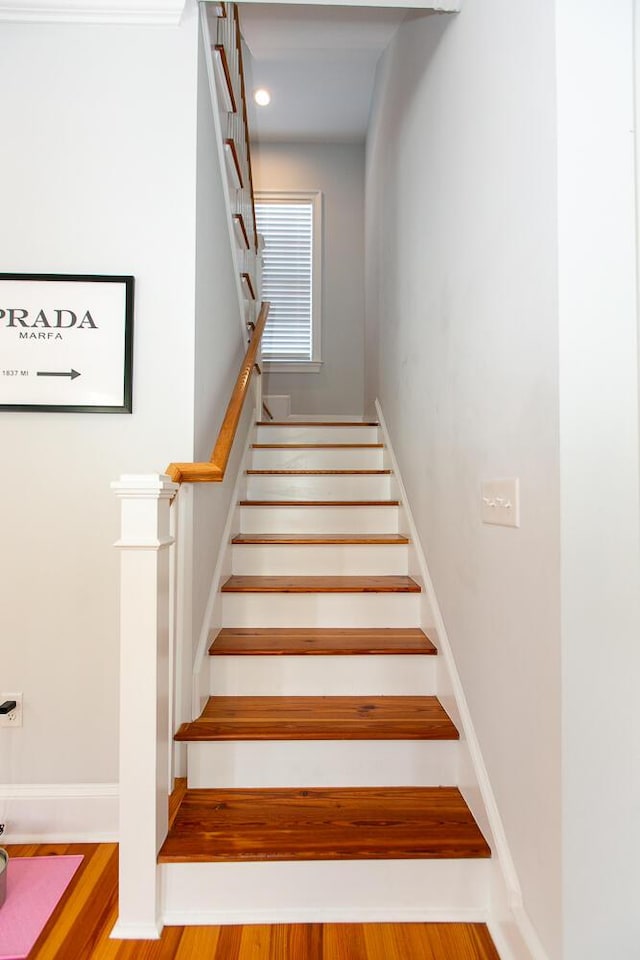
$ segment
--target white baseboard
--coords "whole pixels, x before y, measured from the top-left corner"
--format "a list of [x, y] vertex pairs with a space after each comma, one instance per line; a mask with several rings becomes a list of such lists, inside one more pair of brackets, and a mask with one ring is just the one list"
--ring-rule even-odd
[[0, 785], [0, 821], [6, 824], [3, 842], [12, 843], [54, 843], [111, 842], [117, 841], [119, 836], [119, 787], [117, 783], [73, 784], [26, 784]]
[[513, 908], [511, 919], [501, 922], [491, 919], [486, 923], [501, 960], [548, 960], [548, 955], [541, 943], [527, 914], [522, 908]]
[[109, 936], [110, 939], [135, 940], [156, 940], [160, 939], [162, 932], [162, 924], [132, 924], [122, 923], [118, 920], [114, 926]]
[[[164, 926], [255, 925], [330, 923], [457, 923], [468, 924], [485, 923], [486, 917], [482, 910], [470, 909], [433, 910], [428, 908], [416, 908], [408, 907], [389, 910], [378, 908], [352, 910], [348, 908], [327, 910], [322, 908], [258, 910], [249, 908], [229, 910], [205, 910], [201, 911], [169, 910], [163, 915]], [[512, 960], [505, 956], [501, 960]]]

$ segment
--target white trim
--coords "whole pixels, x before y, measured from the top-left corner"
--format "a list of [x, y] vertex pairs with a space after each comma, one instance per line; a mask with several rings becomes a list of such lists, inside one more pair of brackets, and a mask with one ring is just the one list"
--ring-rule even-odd
[[[523, 907], [522, 892], [502, 821], [491, 785], [453, 654], [419, 537], [388, 431], [380, 402], [376, 398], [375, 405], [383, 440], [398, 489], [408, 528], [407, 532], [414, 547], [426, 598], [430, 608], [437, 637], [440, 659], [448, 674], [458, 713], [457, 722], [460, 726], [476, 780], [488, 824], [492, 834], [492, 844], [505, 894], [504, 908], [512, 920], [524, 943], [528, 945], [530, 956], [514, 955], [514, 960], [548, 960]], [[490, 919], [494, 930], [499, 931], [503, 921], [492, 912]], [[509, 954], [503, 952], [503, 960], [510, 960]], [[467, 803], [473, 798], [465, 796]]]
[[297, 361], [293, 362], [279, 361], [263, 361], [264, 367], [266, 372], [291, 374], [292, 373], [317, 373], [321, 372], [324, 361], [320, 360], [312, 360], [310, 361]]
[[162, 918], [165, 923], [191, 924], [202, 923], [357, 922], [448, 921], [459, 920], [485, 922], [488, 916], [490, 863], [487, 859], [462, 861], [457, 859], [417, 860], [381, 860], [212, 862], [161, 864]]
[[[318, 372], [319, 368], [312, 371], [312, 367], [322, 363], [322, 342], [323, 310], [322, 297], [324, 268], [323, 259], [323, 195], [321, 190], [311, 189], [309, 190], [265, 190], [255, 191], [254, 197], [256, 204], [260, 202], [296, 202], [309, 201], [312, 205], [312, 312], [311, 316], [312, 336], [312, 355], [310, 360], [296, 362], [297, 370], [292, 369], [294, 365], [284, 361], [263, 360], [266, 369], [272, 372]], [[280, 370], [276, 364], [281, 364], [285, 370]]]
[[[440, 923], [486, 923], [486, 913], [485, 909], [457, 908], [443, 910], [418, 907], [395, 908], [388, 910], [380, 907], [364, 908], [305, 908], [253, 909], [248, 907], [230, 910], [218, 909], [189, 911], [177, 909], [164, 911], [163, 918], [165, 926], [245, 925], [260, 924], [264, 925], [310, 923], [347, 923], [351, 922], [370, 923], [406, 923], [417, 922]], [[511, 960], [508, 956], [501, 960]]]
[[109, 939], [136, 940], [156, 940], [160, 939], [162, 932], [162, 924], [128, 924], [117, 921], [109, 934]]
[[0, 785], [0, 799], [3, 809], [2, 818], [6, 824], [6, 831], [2, 839], [8, 843], [43, 843], [116, 842], [119, 836], [118, 818], [119, 788], [117, 783], [69, 783], [65, 784], [22, 784]]
[[194, 718], [200, 714], [207, 696], [209, 682], [208, 643], [210, 633], [214, 625], [214, 613], [220, 597], [219, 591], [220, 583], [225, 572], [225, 563], [231, 559], [231, 543], [232, 527], [236, 518], [242, 485], [245, 481], [245, 471], [247, 467], [256, 427], [252, 416], [246, 436], [236, 479], [230, 501], [229, 510], [220, 542], [220, 546], [212, 578], [209, 595], [193, 663], [192, 692], [192, 714]]
[[37, 22], [92, 23], [135, 25], [154, 25], [177, 26], [180, 22], [185, 6], [185, 0], [0, 0], [0, 22]]
[[512, 907], [511, 912], [512, 922], [505, 925], [491, 918], [487, 921], [487, 926], [501, 960], [549, 960], [549, 956], [542, 945], [525, 910], [519, 907]]
[[144, 540], [132, 540], [120, 539], [114, 542], [113, 546], [117, 548], [137, 549], [146, 550], [159, 550], [170, 546], [175, 542], [172, 536], [160, 538], [151, 538]]

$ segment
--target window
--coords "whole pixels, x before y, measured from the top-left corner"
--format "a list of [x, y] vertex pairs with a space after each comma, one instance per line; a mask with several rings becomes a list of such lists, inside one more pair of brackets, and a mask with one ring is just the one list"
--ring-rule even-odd
[[256, 216], [258, 232], [264, 237], [262, 284], [262, 299], [270, 301], [271, 307], [262, 342], [262, 357], [268, 369], [279, 372], [317, 372], [321, 365], [321, 192], [289, 193], [257, 193], [256, 200]]

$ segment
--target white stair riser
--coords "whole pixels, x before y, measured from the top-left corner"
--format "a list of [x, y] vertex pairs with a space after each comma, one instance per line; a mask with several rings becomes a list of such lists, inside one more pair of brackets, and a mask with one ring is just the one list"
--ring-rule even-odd
[[353, 507], [343, 506], [337, 507], [289, 506], [283, 507], [268, 506], [264, 507], [240, 507], [240, 532], [247, 533], [397, 533], [399, 525], [399, 508], [395, 506], [381, 507]]
[[387, 786], [435, 786], [456, 782], [459, 745], [457, 741], [417, 741], [407, 740], [389, 741], [353, 740], [255, 741], [188, 743], [188, 785], [190, 789], [207, 788], [348, 787]]
[[280, 545], [237, 545], [232, 548], [232, 570], [233, 574], [258, 575], [359, 575], [381, 576], [386, 575], [406, 575], [408, 571], [408, 547], [404, 545]]
[[358, 655], [350, 656], [210, 656], [210, 694], [220, 696], [347, 696], [436, 695], [436, 657], [417, 655]]
[[274, 426], [260, 425], [257, 429], [255, 442], [262, 444], [287, 443], [302, 443], [306, 444], [329, 443], [335, 444], [352, 443], [379, 443], [378, 427], [363, 426]]
[[420, 594], [389, 594], [358, 593], [342, 594], [330, 593], [288, 594], [224, 593], [222, 597], [222, 627], [418, 627], [420, 614]]
[[247, 499], [260, 500], [379, 500], [390, 499], [390, 477], [386, 475], [298, 475], [291, 476], [247, 475]]
[[342, 449], [334, 447], [325, 449], [255, 449], [252, 453], [252, 469], [383, 469], [383, 448], [348, 448]]
[[322, 922], [399, 922], [403, 921], [482, 922], [487, 918], [491, 860], [358, 860], [352, 861], [321, 861], [161, 864], [160, 873], [163, 922], [168, 925]]

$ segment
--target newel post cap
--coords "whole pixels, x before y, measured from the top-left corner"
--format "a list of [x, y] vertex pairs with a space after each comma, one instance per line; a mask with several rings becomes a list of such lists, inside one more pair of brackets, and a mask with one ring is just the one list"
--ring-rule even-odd
[[118, 498], [145, 499], [171, 499], [180, 487], [164, 474], [122, 474], [120, 479], [111, 483], [111, 488]]

